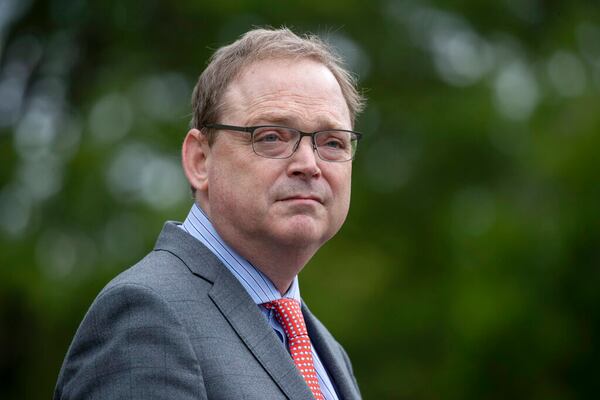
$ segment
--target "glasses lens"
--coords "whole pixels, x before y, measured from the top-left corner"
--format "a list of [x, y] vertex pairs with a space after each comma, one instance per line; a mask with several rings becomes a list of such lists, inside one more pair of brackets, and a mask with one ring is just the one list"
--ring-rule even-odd
[[299, 134], [297, 131], [287, 128], [275, 126], [264, 126], [256, 129], [253, 134], [253, 148], [256, 154], [264, 157], [273, 158], [288, 158], [292, 153]]
[[324, 131], [320, 132], [315, 135], [315, 141], [317, 148], [317, 152], [322, 159], [330, 161], [347, 161], [352, 159], [355, 153], [357, 145], [357, 139], [353, 132], [332, 130], [330, 131]]

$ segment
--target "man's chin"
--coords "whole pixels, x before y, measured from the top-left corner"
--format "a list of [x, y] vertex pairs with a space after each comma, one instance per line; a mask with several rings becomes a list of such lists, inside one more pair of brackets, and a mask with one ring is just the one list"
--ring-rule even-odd
[[300, 216], [297, 215], [282, 222], [278, 235], [281, 240], [282, 241], [292, 245], [304, 247], [305, 246], [320, 246], [324, 241], [328, 239], [322, 221], [318, 221], [313, 217], [304, 215]]

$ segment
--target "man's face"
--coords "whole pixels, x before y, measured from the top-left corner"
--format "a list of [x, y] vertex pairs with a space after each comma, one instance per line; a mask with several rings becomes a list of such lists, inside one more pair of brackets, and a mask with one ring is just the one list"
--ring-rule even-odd
[[[328, 162], [320, 159], [314, 151], [309, 137], [303, 138], [297, 151], [288, 159], [271, 159], [260, 157], [253, 152], [249, 133], [219, 131], [216, 140], [207, 152], [206, 164], [207, 184], [202, 205], [221, 236], [233, 246], [246, 246], [242, 253], [249, 253], [266, 245], [306, 247], [315, 250], [336, 233], [344, 222], [349, 208], [351, 179], [351, 162]], [[308, 59], [294, 60], [267, 60], [255, 62], [245, 69], [230, 85], [224, 95], [224, 106], [219, 123], [242, 126], [266, 125], [271, 124], [286, 126], [309, 132], [331, 128], [351, 129], [349, 111], [336, 79], [324, 65]]]

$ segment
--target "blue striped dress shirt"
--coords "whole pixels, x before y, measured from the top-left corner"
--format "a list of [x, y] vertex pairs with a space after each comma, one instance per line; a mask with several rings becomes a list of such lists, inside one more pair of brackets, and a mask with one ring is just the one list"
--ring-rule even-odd
[[[195, 203], [184, 222], [180, 227], [202, 243], [216, 255], [219, 259], [240, 282], [260, 309], [284, 345], [288, 349], [286, 336], [283, 329], [275, 317], [273, 310], [269, 310], [260, 304], [283, 298], [272, 282], [261, 272], [229, 246], [221, 239], [203, 210]], [[313, 345], [312, 351], [315, 368], [322, 393], [327, 400], [339, 400], [334, 387]], [[297, 275], [288, 290], [283, 297], [290, 298], [301, 302]]]

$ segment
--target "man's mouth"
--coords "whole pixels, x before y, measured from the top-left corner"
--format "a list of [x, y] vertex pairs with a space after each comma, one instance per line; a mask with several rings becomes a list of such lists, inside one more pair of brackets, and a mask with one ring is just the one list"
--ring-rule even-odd
[[279, 200], [282, 201], [288, 201], [309, 202], [317, 202], [321, 204], [323, 204], [323, 199], [320, 197], [316, 195], [312, 195], [312, 194], [308, 195], [298, 194], [300, 195], [295, 195], [287, 196]]

